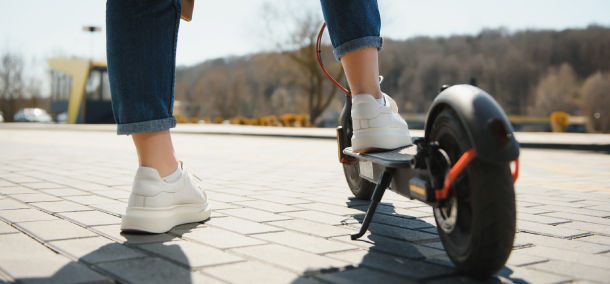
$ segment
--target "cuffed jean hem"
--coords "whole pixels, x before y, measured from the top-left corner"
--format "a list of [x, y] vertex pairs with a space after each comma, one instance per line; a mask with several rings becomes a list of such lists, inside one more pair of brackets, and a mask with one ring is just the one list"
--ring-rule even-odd
[[168, 118], [148, 121], [134, 123], [124, 124], [119, 124], [117, 130], [117, 135], [127, 135], [144, 133], [160, 131], [167, 130], [171, 128], [175, 128], [177, 122], [176, 118], [172, 116]]
[[361, 49], [369, 47], [377, 47], [379, 52], [382, 48], [383, 44], [383, 38], [378, 36], [367, 36], [352, 40], [342, 44], [336, 48], [335, 48], [333, 52], [337, 61], [340, 61], [341, 57], [351, 52]]

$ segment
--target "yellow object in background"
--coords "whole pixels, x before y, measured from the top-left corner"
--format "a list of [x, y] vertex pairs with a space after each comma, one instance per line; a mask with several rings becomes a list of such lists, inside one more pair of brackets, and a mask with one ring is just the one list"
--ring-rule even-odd
[[564, 112], [556, 111], [558, 112], [554, 112], [550, 115], [550, 119], [552, 132], [567, 132], [570, 120], [570, 115]]

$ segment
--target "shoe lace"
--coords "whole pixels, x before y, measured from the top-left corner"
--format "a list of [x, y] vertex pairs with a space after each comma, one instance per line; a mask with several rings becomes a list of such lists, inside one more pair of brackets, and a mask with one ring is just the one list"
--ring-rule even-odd
[[[195, 182], [194, 179], [189, 179], [191, 183], [194, 187], [198, 188], [200, 193], [205, 197], [205, 198], [207, 202], [207, 195], [205, 192], [198, 183]], [[191, 169], [186, 166], [183, 165], [183, 170], [190, 176], [194, 177], [200, 181], [204, 181], [194, 173]]]

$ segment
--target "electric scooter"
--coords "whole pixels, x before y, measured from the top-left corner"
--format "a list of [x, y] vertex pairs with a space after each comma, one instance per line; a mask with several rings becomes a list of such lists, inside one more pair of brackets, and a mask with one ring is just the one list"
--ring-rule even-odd
[[[318, 61], [325, 74], [346, 93], [346, 102], [340, 116], [340, 124], [337, 128], [338, 156], [343, 168], [348, 186], [356, 198], [372, 201], [363, 221], [360, 231], [351, 235], [352, 240], [363, 237], [387, 188], [409, 199], [415, 199], [432, 206], [439, 236], [450, 259], [456, 267], [472, 277], [481, 278], [491, 276], [504, 266], [512, 249], [516, 228], [516, 211], [514, 187], [519, 171], [519, 145], [514, 136], [512, 127], [504, 111], [491, 95], [476, 86], [468, 85], [441, 86], [439, 93], [432, 103], [426, 117], [424, 137], [413, 138], [412, 145], [389, 151], [370, 153], [354, 153], [351, 148], [352, 127], [351, 114], [351, 94], [327, 73], [320, 58], [320, 42], [325, 27], [325, 23], [319, 33], [316, 45]], [[511, 162], [515, 163], [513, 172], [510, 166]]]

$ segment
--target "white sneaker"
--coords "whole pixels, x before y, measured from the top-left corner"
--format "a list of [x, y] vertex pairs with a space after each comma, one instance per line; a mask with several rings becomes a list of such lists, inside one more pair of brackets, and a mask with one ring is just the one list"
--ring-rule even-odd
[[211, 211], [211, 207], [204, 191], [194, 180], [195, 174], [181, 163], [183, 170], [182, 176], [176, 181], [172, 183], [165, 182], [160, 176], [156, 169], [147, 167], [140, 167], [137, 171], [134, 181], [132, 193], [129, 199], [126, 215], [122, 216], [121, 230], [127, 230], [160, 233], [167, 232], [175, 226], [180, 224], [203, 221], [209, 218]]
[[412, 141], [407, 124], [399, 114], [395, 101], [385, 94], [383, 94], [385, 101], [385, 106], [381, 106], [371, 94], [357, 94], [352, 101], [352, 108], [351, 112], [353, 125], [352, 150], [357, 153], [376, 151], [390, 150], [405, 146], [411, 145]]

